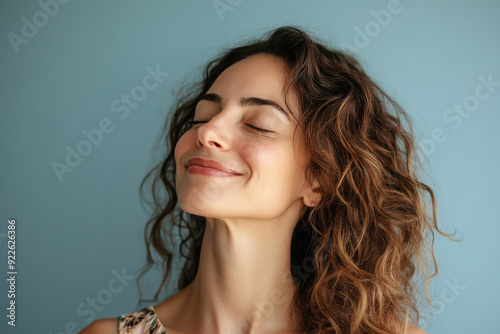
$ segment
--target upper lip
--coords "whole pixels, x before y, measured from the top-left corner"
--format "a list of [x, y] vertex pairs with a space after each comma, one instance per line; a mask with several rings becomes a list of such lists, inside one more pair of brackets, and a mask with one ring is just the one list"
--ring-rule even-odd
[[213, 160], [211, 160], [200, 158], [193, 158], [189, 160], [188, 160], [186, 164], [186, 168], [192, 165], [196, 165], [217, 169], [223, 171], [227, 173], [240, 175], [241, 173], [229, 167], [228, 166]]

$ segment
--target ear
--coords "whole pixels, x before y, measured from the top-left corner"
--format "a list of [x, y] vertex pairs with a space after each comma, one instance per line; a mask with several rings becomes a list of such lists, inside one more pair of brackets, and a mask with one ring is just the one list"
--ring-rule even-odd
[[321, 198], [320, 187], [319, 183], [315, 178], [313, 182], [307, 189], [303, 197], [304, 203], [306, 206], [313, 207], [317, 205], [320, 202]]

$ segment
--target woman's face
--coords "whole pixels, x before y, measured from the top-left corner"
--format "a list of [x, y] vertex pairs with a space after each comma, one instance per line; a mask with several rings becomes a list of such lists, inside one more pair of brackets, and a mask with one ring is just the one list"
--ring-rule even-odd
[[[221, 74], [196, 106], [194, 121], [205, 121], [192, 126], [179, 140], [174, 151], [176, 163], [176, 189], [180, 206], [184, 211], [206, 217], [225, 218], [271, 219], [283, 216], [291, 209], [302, 210], [304, 202], [302, 197], [310, 187], [305, 180], [305, 168], [308, 161], [303, 145], [301, 135], [298, 130], [293, 142], [293, 133], [297, 122], [290, 114], [299, 115], [296, 92], [289, 91], [287, 101], [292, 111], [286, 108], [284, 96], [285, 78], [286, 73], [281, 59], [267, 54], [259, 54], [247, 58], [229, 67]], [[186, 163], [193, 158], [201, 158], [218, 162], [238, 172], [238, 175], [223, 173], [198, 166], [186, 168]], [[252, 127], [269, 130], [269, 134], [260, 132]]]

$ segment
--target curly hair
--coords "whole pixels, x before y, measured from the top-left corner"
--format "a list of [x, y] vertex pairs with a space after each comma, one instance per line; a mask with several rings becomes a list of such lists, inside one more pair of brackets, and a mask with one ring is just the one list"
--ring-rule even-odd
[[[298, 92], [300, 110], [297, 126], [302, 132], [306, 149], [311, 157], [306, 169], [306, 177], [318, 179], [322, 199], [316, 206], [307, 208], [294, 230], [291, 247], [291, 271], [298, 288], [292, 302], [292, 309], [299, 319], [297, 331], [301, 333], [351, 333], [400, 333], [402, 327], [420, 321], [417, 306], [420, 278], [424, 278], [427, 291], [429, 282], [438, 272], [433, 249], [435, 231], [450, 236], [439, 229], [436, 217], [436, 201], [432, 189], [420, 181], [416, 171], [420, 163], [409, 115], [370, 78], [357, 60], [346, 52], [331, 48], [297, 27], [287, 26], [274, 29], [261, 38], [228, 50], [207, 64], [203, 72], [203, 78], [183, 91], [163, 129], [162, 136], [166, 151], [165, 158], [148, 172], [140, 186], [141, 197], [148, 183], [153, 200], [148, 203], [154, 209], [144, 231], [147, 253], [147, 262], [137, 280], [155, 264], [150, 248], [154, 248], [161, 257], [163, 279], [155, 295], [155, 301], [172, 270], [175, 228], [180, 241], [177, 246], [184, 261], [177, 284], [179, 291], [191, 283], [196, 276], [205, 226], [205, 218], [189, 214], [179, 208], [175, 188], [175, 168], [174, 149], [179, 139], [190, 127], [197, 102], [225, 69], [239, 61], [256, 54], [271, 54], [283, 60], [288, 70], [288, 88]], [[300, 271], [309, 260], [314, 268], [305, 275]], [[430, 211], [426, 194], [430, 195], [432, 207]], [[187, 235], [182, 235], [182, 229], [187, 229]]]

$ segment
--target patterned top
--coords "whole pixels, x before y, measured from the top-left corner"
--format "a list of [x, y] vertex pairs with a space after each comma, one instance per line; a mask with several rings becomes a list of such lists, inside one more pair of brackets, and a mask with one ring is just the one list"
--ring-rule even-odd
[[130, 313], [126, 314], [122, 314], [118, 319], [118, 326], [120, 334], [168, 334], [159, 320], [152, 305], [143, 308], [143, 309]]

